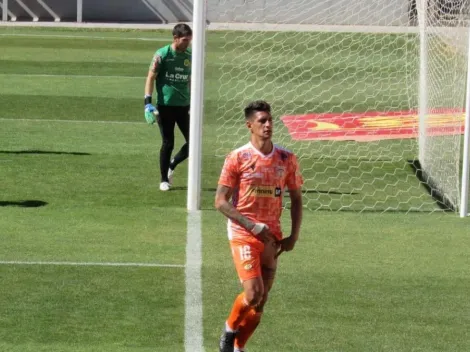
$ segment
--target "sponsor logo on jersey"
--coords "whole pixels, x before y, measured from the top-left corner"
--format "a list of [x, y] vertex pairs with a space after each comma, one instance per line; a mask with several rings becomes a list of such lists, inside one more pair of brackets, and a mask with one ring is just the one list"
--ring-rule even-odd
[[184, 72], [184, 68], [180, 67], [175, 67], [175, 71], [182, 72]]
[[165, 78], [171, 81], [187, 81], [189, 77], [189, 75], [187, 74], [183, 74], [177, 73], [175, 74], [166, 72]]
[[257, 186], [251, 185], [253, 186], [250, 186], [247, 192], [248, 195], [252, 195], [256, 197], [267, 198], [269, 198], [280, 197], [282, 192], [280, 187], [268, 186]]

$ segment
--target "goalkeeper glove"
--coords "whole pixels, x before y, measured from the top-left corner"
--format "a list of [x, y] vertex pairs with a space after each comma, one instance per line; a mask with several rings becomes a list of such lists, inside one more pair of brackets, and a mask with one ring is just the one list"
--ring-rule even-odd
[[146, 94], [144, 98], [145, 98], [144, 104], [145, 106], [144, 112], [144, 116], [148, 124], [153, 124], [156, 122], [156, 118], [155, 118], [158, 114], [158, 112], [156, 108], [151, 103], [152, 96]]
[[145, 107], [144, 114], [146, 120], [148, 124], [152, 124], [156, 122], [155, 116], [158, 115], [158, 112], [155, 107], [151, 104], [147, 104]]

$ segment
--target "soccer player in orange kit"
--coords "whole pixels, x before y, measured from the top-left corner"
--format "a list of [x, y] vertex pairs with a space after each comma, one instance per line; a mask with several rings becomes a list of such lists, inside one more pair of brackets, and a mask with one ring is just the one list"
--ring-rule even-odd
[[[260, 321], [269, 292], [273, 284], [279, 253], [292, 251], [298, 239], [302, 217], [302, 198], [301, 189], [303, 182], [296, 156], [291, 152], [272, 143], [273, 123], [270, 106], [266, 101], [253, 101], [244, 109], [246, 125], [251, 134], [249, 143], [233, 151], [227, 156], [219, 179], [215, 202], [215, 207], [228, 218], [228, 235], [235, 267], [244, 290], [236, 298], [219, 342], [219, 352], [243, 352], [247, 341], [254, 332]], [[283, 205], [282, 201], [285, 188], [288, 189], [291, 201], [291, 235], [284, 238], [281, 230], [280, 219]]]

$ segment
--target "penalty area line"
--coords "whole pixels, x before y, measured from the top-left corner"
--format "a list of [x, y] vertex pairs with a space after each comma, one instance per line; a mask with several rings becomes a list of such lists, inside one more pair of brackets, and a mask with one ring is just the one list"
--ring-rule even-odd
[[186, 265], [176, 264], [148, 263], [130, 262], [78, 262], [56, 261], [0, 261], [0, 265], [27, 265], [36, 266], [40, 265], [47, 266], [92, 266], [115, 267], [151, 267], [174, 268], [184, 268]]

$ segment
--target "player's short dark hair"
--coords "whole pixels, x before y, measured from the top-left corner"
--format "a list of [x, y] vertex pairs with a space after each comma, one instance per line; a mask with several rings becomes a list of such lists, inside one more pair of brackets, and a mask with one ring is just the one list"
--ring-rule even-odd
[[266, 101], [262, 100], [257, 100], [250, 103], [246, 106], [244, 110], [245, 118], [248, 119], [256, 112], [262, 111], [263, 112], [271, 113], [271, 107]]
[[178, 38], [189, 36], [192, 36], [192, 30], [189, 25], [182, 23], [175, 25], [172, 32], [173, 36], [177, 37]]

